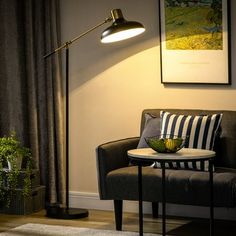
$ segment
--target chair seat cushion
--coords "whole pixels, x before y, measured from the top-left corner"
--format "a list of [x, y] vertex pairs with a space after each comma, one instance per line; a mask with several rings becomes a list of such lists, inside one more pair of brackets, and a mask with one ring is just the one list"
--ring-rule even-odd
[[[167, 202], [172, 203], [190, 205], [197, 205], [208, 206], [210, 197], [209, 186], [209, 173], [203, 171], [166, 169], [166, 198]], [[137, 166], [129, 166], [112, 171], [107, 174], [107, 186], [109, 190], [108, 194], [110, 199], [138, 200], [138, 189]], [[230, 169], [216, 168], [213, 179], [214, 187], [214, 205], [220, 207], [236, 207], [236, 172]], [[161, 179], [162, 173], [161, 169], [149, 167], [142, 167], [143, 175], [143, 200], [153, 202], [161, 201], [162, 197], [161, 190]]]

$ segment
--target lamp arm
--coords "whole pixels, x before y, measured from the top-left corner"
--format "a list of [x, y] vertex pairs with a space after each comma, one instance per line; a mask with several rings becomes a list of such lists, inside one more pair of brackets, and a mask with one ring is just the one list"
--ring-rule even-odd
[[111, 17], [106, 18], [103, 22], [101, 22], [93, 27], [89, 29], [83, 33], [71, 40], [66, 42], [61, 46], [57, 48], [51, 52], [43, 56], [45, 58], [49, 57], [50, 56], [58, 51], [63, 50], [61, 49], [67, 48], [74, 42], [86, 35], [92, 31], [106, 23], [107, 23], [113, 20], [113, 18]]

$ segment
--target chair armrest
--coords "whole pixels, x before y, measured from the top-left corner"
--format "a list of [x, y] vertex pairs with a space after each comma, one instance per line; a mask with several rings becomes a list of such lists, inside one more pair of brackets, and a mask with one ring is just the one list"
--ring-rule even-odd
[[219, 167], [223, 167], [232, 168], [236, 169], [236, 161], [235, 157], [236, 149], [236, 138], [234, 137], [221, 137], [217, 139], [216, 138], [215, 145], [216, 156], [215, 159], [215, 165]]
[[106, 199], [106, 191], [107, 193], [106, 186], [106, 175], [111, 171], [120, 168], [125, 167], [129, 165], [129, 159], [127, 155], [128, 150], [137, 148], [138, 143], [139, 141], [139, 137], [135, 137], [131, 138], [128, 138], [107, 143], [98, 146], [96, 150], [97, 171], [98, 177], [98, 183], [100, 198], [102, 199]]

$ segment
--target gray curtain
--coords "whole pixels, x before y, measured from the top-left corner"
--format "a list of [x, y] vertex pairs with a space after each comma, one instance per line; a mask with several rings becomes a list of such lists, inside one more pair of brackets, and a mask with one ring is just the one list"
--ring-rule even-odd
[[46, 60], [42, 56], [59, 46], [60, 42], [59, 0], [0, 0], [0, 136], [7, 135], [14, 130], [22, 143], [32, 149], [35, 163], [35, 167], [40, 169], [41, 183], [46, 186], [46, 199], [48, 203], [65, 203], [65, 191], [63, 149], [64, 144], [63, 123], [63, 102], [60, 55], [56, 54]]

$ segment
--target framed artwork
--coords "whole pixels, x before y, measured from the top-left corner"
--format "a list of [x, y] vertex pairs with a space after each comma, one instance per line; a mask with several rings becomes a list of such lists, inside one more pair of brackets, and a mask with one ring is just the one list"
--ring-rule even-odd
[[229, 0], [159, 0], [160, 32], [161, 64], [161, 83], [203, 84], [231, 84], [230, 73], [230, 29]]

